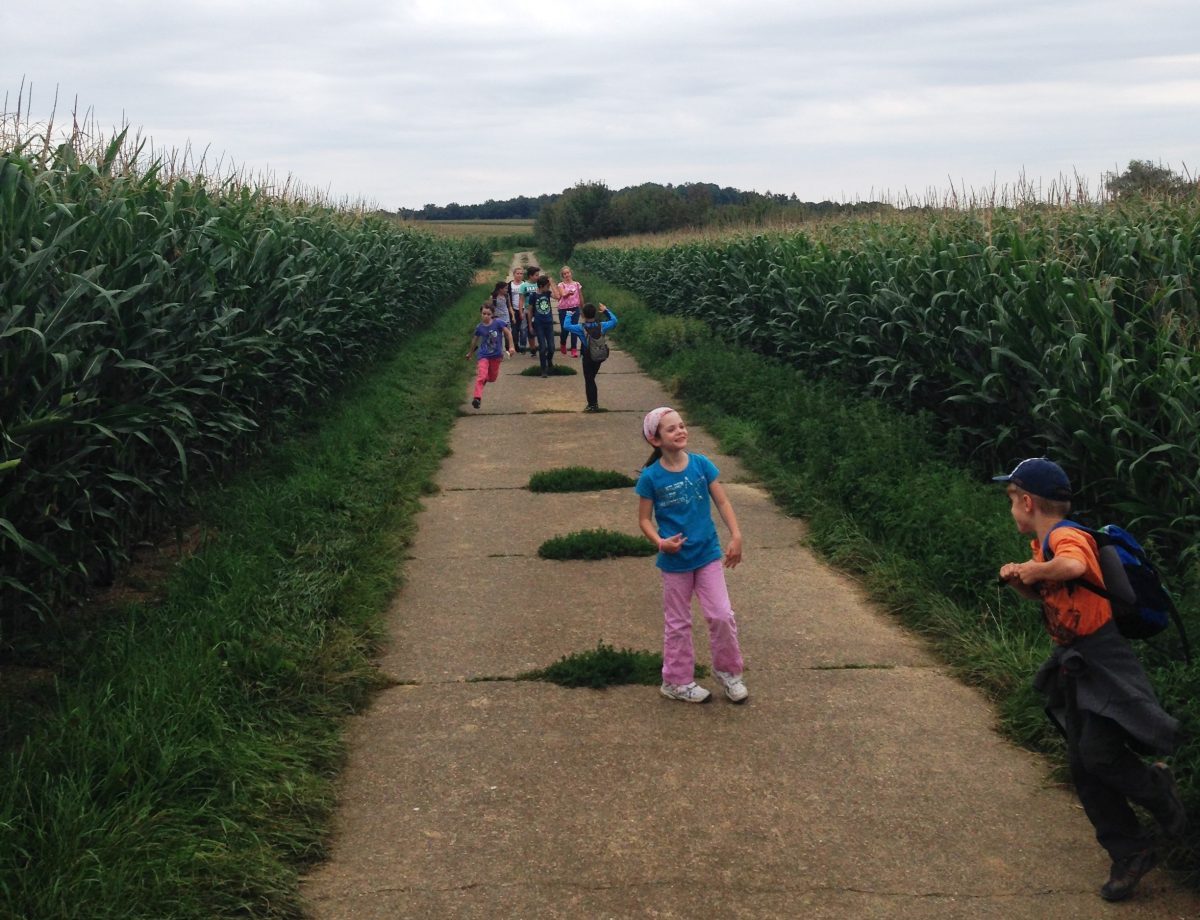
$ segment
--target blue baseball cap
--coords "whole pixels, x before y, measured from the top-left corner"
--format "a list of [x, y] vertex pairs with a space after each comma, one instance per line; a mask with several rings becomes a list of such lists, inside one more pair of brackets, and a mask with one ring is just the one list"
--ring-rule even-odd
[[1071, 485], [1068, 476], [1060, 466], [1047, 458], [1030, 458], [1020, 462], [1010, 474], [991, 477], [993, 482], [1011, 483], [1031, 494], [1051, 500], [1068, 502], [1071, 498]]

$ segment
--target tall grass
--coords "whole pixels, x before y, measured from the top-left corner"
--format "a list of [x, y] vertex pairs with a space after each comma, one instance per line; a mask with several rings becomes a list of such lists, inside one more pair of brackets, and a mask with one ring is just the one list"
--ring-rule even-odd
[[381, 679], [371, 660], [381, 618], [399, 578], [397, 565], [422, 497], [444, 453], [464, 384], [459, 330], [470, 328], [487, 287], [479, 286], [342, 391], [330, 404], [306, 415], [306, 423], [233, 476], [205, 488], [197, 514], [208, 537], [160, 589], [162, 598], [71, 621], [71, 641], [58, 644], [55, 680], [32, 698], [0, 697], [0, 918], [65, 920], [305, 916], [297, 876], [325, 853], [346, 715], [362, 706]]
[[832, 379], [915, 412], [929, 412], [978, 469], [1006, 469], [1025, 456], [1048, 454], [1064, 463], [1083, 487], [1083, 506], [1130, 524], [1151, 539], [1169, 560], [1200, 566], [1200, 477], [1195, 460], [1200, 434], [1200, 200], [1186, 202], [1009, 210], [950, 211], [822, 225], [811, 234], [760, 235], [656, 247], [581, 246], [574, 258], [577, 265], [637, 291], [659, 310], [704, 321], [716, 334], [788, 363], [814, 378]]
[[176, 516], [196, 478], [228, 470], [298, 410], [326, 399], [347, 377], [428, 317], [469, 282], [474, 265], [487, 263], [487, 249], [477, 242], [432, 238], [350, 209], [332, 209], [231, 178], [214, 180], [145, 155], [125, 131], [101, 142], [77, 132], [61, 145], [46, 133], [8, 131], [0, 148], [0, 379], [0, 649], [20, 641], [23, 626], [105, 581], [126, 558], [129, 544]]

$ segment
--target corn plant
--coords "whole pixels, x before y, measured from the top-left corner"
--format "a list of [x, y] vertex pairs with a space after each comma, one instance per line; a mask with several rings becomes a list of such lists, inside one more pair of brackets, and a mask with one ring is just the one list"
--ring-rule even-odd
[[659, 310], [702, 319], [718, 334], [795, 365], [813, 376], [827, 377], [918, 412], [931, 413], [982, 470], [1004, 470], [1024, 456], [1047, 453], [1061, 460], [1084, 486], [1083, 505], [1097, 514], [1112, 515], [1151, 535], [1166, 557], [1195, 561], [1200, 553], [1200, 477], [1195, 464], [1200, 435], [1200, 199], [1186, 202], [930, 213], [819, 226], [812, 234], [761, 235], [677, 244], [663, 248], [586, 244], [573, 256], [578, 266], [635, 290]]
[[234, 180], [212, 181], [200, 175], [164, 177], [161, 161], [141, 162], [123, 133], [89, 157], [78, 146], [26, 140], [0, 147], [0, 624], [10, 640], [21, 617], [44, 614], [112, 575], [132, 541], [153, 532], [178, 510], [196, 476], [225, 472], [282, 421], [329, 396], [353, 369], [370, 360], [464, 287], [488, 254], [478, 242], [430, 237], [359, 213], [286, 200]]

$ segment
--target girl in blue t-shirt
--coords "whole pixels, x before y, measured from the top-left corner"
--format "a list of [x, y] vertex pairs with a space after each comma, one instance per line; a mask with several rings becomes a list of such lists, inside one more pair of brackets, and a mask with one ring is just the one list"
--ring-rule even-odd
[[663, 681], [660, 691], [667, 698], [700, 704], [710, 699], [710, 692], [694, 682], [691, 600], [693, 593], [698, 597], [709, 631], [714, 673], [731, 701], [741, 704], [749, 695], [743, 680], [743, 661], [737, 637], [737, 628], [723, 573], [721, 547], [711, 515], [710, 497], [732, 535], [723, 565], [733, 568], [742, 560], [742, 538], [736, 517], [723, 487], [717, 481], [719, 470], [706, 456], [687, 452], [688, 430], [678, 413], [669, 407], [659, 407], [644, 416], [643, 435], [654, 448], [635, 487], [639, 498], [639, 527], [658, 548], [657, 566], [662, 571], [664, 612]]

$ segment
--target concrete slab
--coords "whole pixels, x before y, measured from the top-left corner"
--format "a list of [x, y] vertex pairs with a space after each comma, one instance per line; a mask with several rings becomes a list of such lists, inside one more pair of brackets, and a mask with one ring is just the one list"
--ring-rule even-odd
[[[638, 536], [637, 515], [638, 499], [631, 486], [627, 488], [575, 493], [533, 493], [520, 488], [447, 491], [424, 500], [424, 508], [417, 518], [417, 532], [409, 552], [413, 558], [457, 559], [470, 560], [493, 555], [519, 555], [535, 557], [544, 540], [573, 531], [602, 528]], [[733, 483], [726, 487], [741, 527], [746, 553], [765, 548], [800, 547], [806, 533], [803, 521], [781, 515], [761, 488], [752, 485]], [[714, 520], [723, 545], [728, 545], [728, 532], [714, 509]]]
[[[1003, 743], [988, 729], [990, 710], [978, 695], [933, 670], [831, 671], [764, 677], [748, 705], [689, 706], [661, 699], [654, 688], [622, 688], [601, 692], [509, 683], [397, 688], [386, 692], [352, 730], [356, 757], [347, 769], [331, 859], [305, 885], [315, 918], [486, 917], [891, 917], [1095, 918], [1105, 912], [1093, 889], [1108, 869], [1072, 796], [1050, 785], [1040, 761]], [[1120, 907], [1123, 917], [1195, 917], [1198, 901], [1150, 875], [1136, 900]]]
[[[524, 556], [456, 562], [435, 558], [412, 559], [407, 569], [408, 583], [396, 599], [389, 617], [390, 642], [381, 659], [381, 667], [391, 679], [406, 681], [452, 681], [517, 674], [547, 666], [563, 656], [592, 649], [601, 641], [619, 647], [660, 651], [662, 642], [661, 581], [651, 558], [556, 562]], [[931, 666], [934, 661], [920, 640], [891, 620], [871, 612], [841, 576], [816, 563], [805, 548], [759, 551], [750, 561], [726, 573], [749, 674], [810, 668]], [[705, 625], [695, 603], [693, 633], [698, 663], [710, 662]]]
[[[473, 415], [460, 418], [452, 443], [452, 454], [446, 458], [437, 477], [442, 490], [525, 487], [532, 472], [566, 466], [579, 465], [603, 469], [614, 469], [636, 477], [651, 451], [641, 435], [641, 413], [614, 412], [598, 413], [562, 413], [518, 415]], [[698, 428], [690, 431], [691, 448], [714, 459], [727, 482], [750, 479], [737, 459], [721, 456], [715, 439]]]

